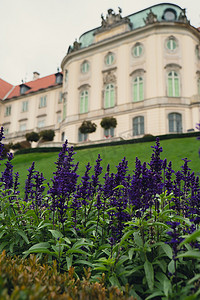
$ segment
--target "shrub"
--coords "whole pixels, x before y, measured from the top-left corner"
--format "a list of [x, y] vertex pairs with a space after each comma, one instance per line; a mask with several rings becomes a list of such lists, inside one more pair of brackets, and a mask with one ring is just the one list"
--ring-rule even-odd
[[96, 124], [91, 122], [92, 121], [83, 121], [83, 122], [80, 127], [79, 129], [82, 134], [92, 133], [96, 131], [97, 124], [96, 126]]
[[105, 129], [109, 129], [113, 127], [114, 129], [117, 125], [117, 121], [116, 118], [112, 117], [104, 117], [101, 121], [100, 126], [101, 124], [101, 127]]
[[39, 139], [39, 134], [35, 132], [30, 132], [32, 133], [27, 133], [26, 136], [26, 140], [30, 142], [37, 142]]
[[53, 141], [55, 134], [54, 130], [44, 130], [40, 132], [39, 135], [42, 139], [42, 141]]

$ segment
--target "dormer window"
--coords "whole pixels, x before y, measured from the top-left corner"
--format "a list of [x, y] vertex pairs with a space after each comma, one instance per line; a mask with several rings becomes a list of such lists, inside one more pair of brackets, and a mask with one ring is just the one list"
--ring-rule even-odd
[[31, 88], [25, 84], [22, 83], [20, 86], [20, 95], [24, 94], [26, 92]]
[[165, 10], [162, 18], [163, 19], [167, 21], [172, 21], [176, 20], [177, 16], [176, 11], [173, 9], [169, 8]]
[[63, 79], [63, 77], [62, 73], [59, 72], [55, 74], [56, 78], [56, 83], [58, 84], [62, 83]]

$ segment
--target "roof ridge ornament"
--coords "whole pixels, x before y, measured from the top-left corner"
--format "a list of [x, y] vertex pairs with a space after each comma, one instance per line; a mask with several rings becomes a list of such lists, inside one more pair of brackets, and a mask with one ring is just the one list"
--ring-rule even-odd
[[181, 11], [180, 14], [178, 18], [178, 21], [181, 22], [190, 24], [190, 22], [187, 18], [186, 13], [186, 9], [182, 9], [182, 13]]

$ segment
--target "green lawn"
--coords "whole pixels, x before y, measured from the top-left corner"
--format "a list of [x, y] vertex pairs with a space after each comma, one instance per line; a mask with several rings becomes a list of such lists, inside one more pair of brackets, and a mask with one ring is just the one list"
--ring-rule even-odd
[[[129, 163], [129, 169], [131, 173], [134, 167], [136, 155], [142, 162], [149, 162], [151, 157], [152, 151], [151, 145], [152, 147], [155, 142], [145, 142], [145, 143], [111, 146], [96, 148], [77, 150], [75, 156], [75, 162], [79, 161], [79, 169], [78, 174], [82, 176], [85, 170], [85, 166], [89, 161], [93, 167], [99, 152], [103, 160], [102, 159], [103, 174], [105, 174], [107, 164], [109, 163], [111, 167], [111, 171], [116, 172], [116, 167], [123, 157], [125, 156]], [[189, 138], [184, 138], [165, 140], [161, 141], [161, 145], [163, 148], [162, 159], [167, 158], [168, 163], [171, 159], [173, 168], [175, 171], [179, 170], [183, 162], [182, 159], [186, 157], [191, 160], [190, 167], [195, 173], [197, 175], [200, 171], [200, 159], [198, 155], [198, 150], [200, 146], [200, 142], [194, 136]], [[20, 175], [21, 189], [24, 184], [27, 174], [27, 170], [31, 165], [34, 160], [36, 169], [37, 170], [43, 173], [45, 178], [49, 181], [53, 176], [56, 166], [54, 163], [57, 159], [58, 153], [55, 152], [51, 153], [36, 153], [17, 155], [13, 158], [14, 172], [19, 172]], [[3, 168], [3, 161], [0, 169], [1, 171]]]

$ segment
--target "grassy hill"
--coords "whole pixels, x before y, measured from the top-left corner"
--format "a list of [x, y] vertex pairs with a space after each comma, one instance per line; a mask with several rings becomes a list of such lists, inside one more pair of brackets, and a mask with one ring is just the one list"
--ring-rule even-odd
[[[89, 161], [93, 167], [99, 153], [102, 159], [103, 175], [105, 174], [107, 165], [109, 162], [112, 172], [116, 172], [116, 166], [123, 158], [125, 156], [129, 163], [129, 170], [131, 174], [135, 164], [135, 158], [138, 157], [143, 162], [149, 162], [151, 158], [152, 152], [152, 147], [155, 143], [153, 142], [146, 142], [144, 143], [110, 146], [98, 148], [99, 147], [87, 149], [77, 150], [76, 149], [74, 157], [75, 162], [79, 161], [78, 175], [82, 176], [85, 170], [85, 166]], [[162, 159], [167, 158], [168, 163], [171, 159], [173, 168], [175, 171], [179, 170], [183, 162], [181, 158], [187, 158], [191, 160], [190, 167], [196, 174], [200, 173], [200, 159], [198, 154], [198, 150], [200, 146], [200, 142], [194, 137], [187, 138], [182, 138], [165, 140], [161, 141], [161, 145], [163, 148]], [[14, 172], [19, 172], [20, 176], [21, 188], [23, 189], [27, 174], [27, 170], [31, 165], [34, 160], [36, 170], [43, 172], [45, 178], [49, 181], [53, 177], [53, 173], [56, 168], [55, 162], [58, 157], [58, 153], [53, 152], [51, 153], [35, 153], [16, 155], [13, 160]], [[3, 161], [0, 170], [1, 172], [4, 168]], [[94, 172], [92, 167], [91, 174]]]

